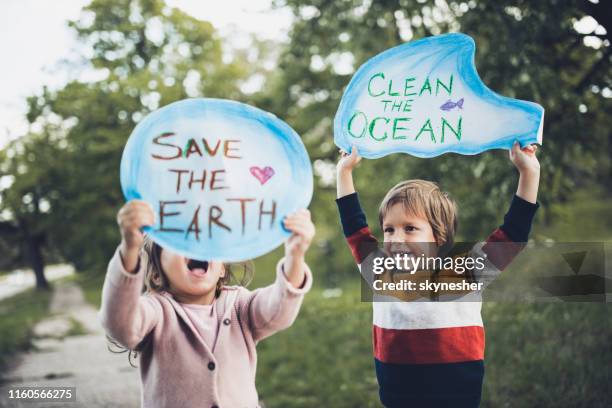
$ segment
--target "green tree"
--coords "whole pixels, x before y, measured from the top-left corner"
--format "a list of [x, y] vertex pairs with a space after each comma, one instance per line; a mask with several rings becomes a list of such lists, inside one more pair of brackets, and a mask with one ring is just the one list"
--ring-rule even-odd
[[135, 124], [150, 111], [177, 100], [198, 96], [244, 99], [239, 87], [254, 68], [244, 63], [239, 53], [227, 62], [220, 39], [210, 23], [198, 20], [177, 9], [167, 7], [162, 0], [95, 0], [83, 9], [80, 19], [69, 23], [76, 31], [83, 48], [84, 70], [95, 73], [99, 79], [88, 81], [72, 81], [57, 91], [46, 91], [40, 96], [31, 98], [28, 120], [41, 129], [49, 129], [52, 124], [61, 124], [53, 132], [55, 139], [50, 142], [61, 150], [61, 163], [56, 163], [63, 177], [57, 188], [58, 196], [53, 210], [62, 217], [55, 218], [56, 223], [38, 225], [41, 230], [52, 231], [65, 259], [73, 263], [78, 270], [101, 268], [108, 260], [117, 244], [116, 213], [123, 201], [119, 183], [119, 164], [124, 145]]
[[[543, 169], [540, 200], [543, 204], [543, 213], [550, 222], [549, 203], [563, 201], [573, 189], [595, 182], [603, 186], [609, 185], [611, 174], [610, 160], [611, 136], [606, 117], [611, 107], [610, 90], [612, 83], [610, 72], [610, 12], [603, 6], [586, 1], [560, 2], [475, 0], [471, 1], [425, 0], [397, 0], [377, 1], [277, 0], [276, 5], [290, 7], [295, 19], [290, 34], [290, 40], [280, 56], [278, 70], [269, 78], [264, 91], [258, 95], [257, 104], [283, 117], [303, 136], [318, 173], [313, 212], [319, 222], [320, 256], [332, 252], [338, 261], [321, 267], [337, 274], [339, 270], [352, 270], [341, 235], [333, 203], [335, 196], [334, 183], [325, 183], [323, 175], [331, 173], [338, 154], [333, 142], [333, 118], [345, 87], [359, 65], [380, 52], [406, 41], [449, 32], [461, 31], [473, 37], [477, 44], [476, 65], [484, 82], [492, 89], [504, 95], [538, 102], [546, 108], [544, 142], [540, 155]], [[515, 189], [517, 176], [504, 151], [489, 151], [476, 156], [443, 155], [432, 159], [421, 159], [405, 155], [394, 155], [363, 163], [356, 173], [357, 187], [373, 225], [376, 207], [387, 190], [398, 181], [408, 178], [422, 178], [437, 181], [458, 200], [460, 211], [460, 239], [479, 239], [499, 222]], [[589, 14], [606, 27], [608, 35], [591, 34], [604, 40], [598, 49], [584, 45], [583, 38], [588, 35], [574, 30], [574, 23]]]
[[55, 202], [58, 197], [58, 188], [61, 184], [63, 175], [59, 165], [61, 161], [61, 153], [54, 143], [50, 133], [43, 132], [39, 134], [33, 134], [11, 143], [0, 153], [0, 179], [8, 180], [11, 184], [0, 190], [0, 237], [2, 241], [11, 243], [11, 251], [3, 254], [6, 267], [25, 266], [32, 268], [36, 278], [36, 287], [40, 289], [48, 289], [49, 285], [44, 274], [45, 259], [58, 259], [54, 255], [57, 248], [52, 238], [54, 227], [59, 220], [57, 213], [53, 211]]

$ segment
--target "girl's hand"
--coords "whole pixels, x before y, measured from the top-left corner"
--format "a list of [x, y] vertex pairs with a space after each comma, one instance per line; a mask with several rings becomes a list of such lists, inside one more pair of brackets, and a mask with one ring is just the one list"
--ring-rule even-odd
[[525, 147], [521, 149], [519, 143], [515, 142], [511, 150], [509, 150], [509, 158], [518, 170], [520, 174], [539, 174], [540, 170], [540, 165], [536, 155], [537, 145], [533, 144]]
[[292, 235], [285, 241], [285, 253], [286, 257], [299, 258], [303, 258], [312, 241], [315, 234], [315, 227], [311, 220], [310, 210], [302, 209], [284, 218], [283, 223], [285, 228], [292, 232]]
[[154, 212], [150, 204], [139, 200], [132, 200], [124, 205], [119, 211], [117, 217], [117, 222], [119, 226], [122, 238], [121, 246], [123, 250], [131, 252], [139, 250], [144, 240], [144, 235], [141, 229], [145, 226], [150, 226], [154, 224]]
[[340, 149], [340, 158], [337, 164], [337, 170], [339, 173], [344, 172], [351, 172], [358, 165], [362, 158], [361, 157], [356, 146], [352, 146], [351, 152], [350, 154]]

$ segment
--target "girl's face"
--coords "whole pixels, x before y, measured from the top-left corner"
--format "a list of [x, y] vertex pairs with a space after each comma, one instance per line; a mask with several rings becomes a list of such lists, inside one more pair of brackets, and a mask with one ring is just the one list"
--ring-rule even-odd
[[214, 298], [218, 280], [225, 276], [225, 269], [222, 262], [214, 261], [207, 262], [191, 260], [166, 249], [162, 249], [160, 259], [162, 268], [169, 282], [169, 291], [175, 298], [178, 302], [185, 303], [212, 304]]

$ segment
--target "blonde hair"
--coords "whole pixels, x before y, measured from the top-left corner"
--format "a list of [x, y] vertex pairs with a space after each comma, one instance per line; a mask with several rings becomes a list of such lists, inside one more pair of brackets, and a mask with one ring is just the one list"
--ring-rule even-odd
[[424, 180], [415, 179], [401, 182], [392, 188], [386, 195], [380, 205], [379, 210], [379, 222], [382, 228], [384, 219], [391, 207], [399, 203], [402, 204], [406, 212], [417, 216], [421, 216], [427, 219], [432, 229], [435, 240], [441, 251], [449, 250], [453, 244], [457, 226], [457, 209], [454, 200], [450, 197], [448, 193], [441, 191], [439, 187], [436, 183]]

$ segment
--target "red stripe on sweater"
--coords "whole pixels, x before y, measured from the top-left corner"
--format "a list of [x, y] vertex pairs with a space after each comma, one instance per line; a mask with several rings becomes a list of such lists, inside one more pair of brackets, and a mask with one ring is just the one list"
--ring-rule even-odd
[[498, 228], [488, 236], [485, 244], [482, 249], [486, 253], [489, 260], [500, 270], [504, 270], [512, 261], [524, 247], [524, 243], [513, 242], [502, 229]]
[[371, 232], [368, 226], [367, 226], [360, 229], [352, 234], [346, 238], [354, 258], [358, 264], [362, 263], [369, 253], [376, 249], [378, 242], [377, 240]]
[[485, 339], [484, 328], [480, 326], [474, 326], [428, 329], [386, 329], [373, 325], [373, 341], [375, 358], [385, 363], [406, 364], [430, 364], [449, 363], [484, 360]]

